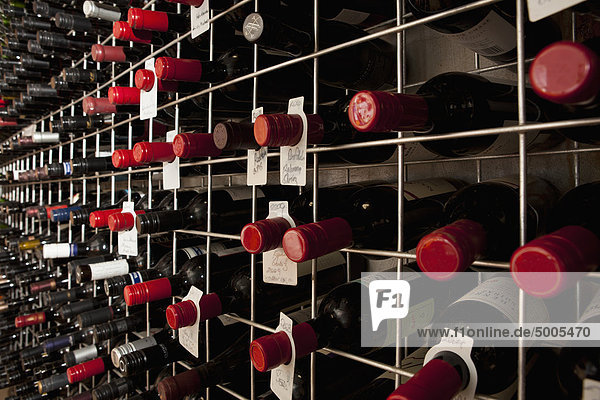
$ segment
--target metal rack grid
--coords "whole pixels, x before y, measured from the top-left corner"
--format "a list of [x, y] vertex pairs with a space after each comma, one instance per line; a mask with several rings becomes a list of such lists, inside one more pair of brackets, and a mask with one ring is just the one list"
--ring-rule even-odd
[[[598, 152], [600, 148], [580, 148], [576, 145], [568, 149], [527, 153], [525, 136], [528, 131], [595, 125], [600, 124], [600, 118], [543, 123], [527, 124], [525, 114], [526, 63], [524, 47], [525, 0], [515, 0], [517, 8], [517, 61], [509, 64], [481, 67], [479, 57], [475, 54], [474, 67], [467, 72], [479, 74], [516, 66], [517, 74], [519, 125], [440, 135], [411, 136], [405, 137], [400, 131], [397, 138], [365, 143], [356, 143], [337, 146], [308, 148], [308, 152], [313, 154], [312, 180], [313, 219], [318, 221], [318, 193], [320, 173], [329, 169], [351, 170], [375, 166], [348, 166], [320, 167], [318, 153], [374, 146], [397, 145], [398, 161], [385, 165], [397, 168], [398, 200], [398, 235], [397, 252], [374, 249], [343, 249], [347, 254], [354, 253], [397, 258], [397, 275], [402, 273], [403, 261], [416, 258], [413, 254], [404, 251], [402, 234], [403, 218], [402, 194], [408, 166], [460, 162], [475, 163], [477, 181], [481, 180], [482, 161], [517, 158], [520, 186], [520, 242], [524, 245], [526, 238], [526, 180], [529, 172], [528, 157], [571, 155], [573, 162], [573, 186], [580, 183], [580, 155]], [[313, 88], [314, 112], [317, 112], [319, 57], [369, 40], [395, 34], [397, 42], [397, 91], [401, 93], [424, 82], [406, 83], [406, 32], [429, 22], [496, 3], [501, 0], [482, 0], [425, 18], [408, 21], [409, 14], [405, 15], [403, 0], [396, 0], [397, 12], [395, 26], [325, 49], [319, 49], [318, 12], [319, 0], [312, 2], [314, 17], [314, 52], [268, 68], [258, 70], [258, 47], [254, 44], [254, 58], [253, 73], [208, 88], [160, 106], [159, 109], [176, 106], [175, 125], [179, 129], [178, 104], [205, 94], [209, 95], [208, 119], [210, 128], [212, 120], [212, 93], [216, 90], [249, 79], [253, 80], [253, 109], [258, 106], [259, 78], [266, 73], [298, 63], [313, 60], [314, 74]], [[404, 145], [408, 143], [501, 134], [517, 134], [519, 138], [519, 154], [495, 156], [476, 156], [454, 159], [406, 161], [403, 154]], [[68, 183], [71, 196], [75, 183], [81, 181], [84, 199], [87, 180], [96, 180], [97, 206], [100, 200], [101, 179], [109, 177], [113, 203], [117, 175], [128, 175], [127, 186], [131, 189], [133, 175], [147, 173], [148, 197], [152, 196], [152, 173], [162, 168], [152, 167], [107, 174], [98, 174], [78, 178], [58, 179], [37, 183], [16, 183], [3, 186], [10, 200], [51, 203], [55, 200], [52, 189], [57, 188], [57, 199], [61, 201], [64, 184]], [[110, 127], [21, 156], [2, 166], [3, 171], [33, 168], [46, 162], [52, 162], [56, 151], [60, 162], [67, 144], [72, 157], [76, 143], [81, 142], [84, 158], [86, 154], [86, 139], [96, 138], [96, 151], [100, 150], [100, 134], [111, 131], [111, 152], [114, 148], [114, 128], [123, 124], [129, 125], [129, 148], [132, 143], [132, 122], [140, 116], [133, 116]], [[210, 255], [211, 237], [239, 240], [239, 236], [212, 232], [211, 225], [212, 190], [214, 185], [212, 165], [242, 161], [246, 157], [233, 157], [184, 163], [180, 167], [208, 165], [208, 174], [201, 182], [208, 190], [208, 223], [205, 231], [180, 230], [173, 233], [173, 246], [176, 250], [177, 232], [205, 236], [207, 240], [207, 276], [210, 276]], [[112, 79], [90, 92], [37, 121], [43, 131], [47, 121], [69, 109], [74, 114], [74, 106], [87, 96], [98, 93], [129, 72], [131, 84], [133, 71], [144, 64], [146, 60], [175, 45], [179, 56], [179, 42], [189, 36], [189, 31], [159, 49], [151, 48], [150, 55], [116, 75], [112, 70]], [[401, 368], [402, 352], [398, 346], [395, 365], [387, 365], [333, 349], [326, 349], [334, 353], [396, 374], [397, 385], [401, 376], [409, 377], [413, 374]], [[269, 333], [275, 330], [254, 321], [256, 261], [255, 255], [250, 255], [252, 284], [251, 313], [250, 320], [229, 316], [250, 326], [250, 341], [255, 337], [255, 328]], [[525, 351], [520, 345], [518, 360], [518, 399], [525, 399]], [[259, 11], [259, 0], [243, 0], [235, 6], [219, 14], [210, 13], [212, 23], [234, 9], [253, 2], [255, 11]], [[316, 261], [312, 261], [311, 315], [316, 315]], [[9, 222], [19, 226], [27, 232], [33, 232], [34, 222], [22, 217], [17, 221], [11, 218]], [[476, 261], [475, 265], [507, 270], [508, 262]], [[311, 399], [315, 394], [315, 377], [318, 366], [311, 354]], [[252, 221], [256, 220], [257, 187], [252, 188]], [[251, 366], [251, 383], [250, 399], [255, 399], [254, 370]], [[522, 322], [524, 297], [520, 290], [519, 303], [519, 322]], [[239, 399], [246, 398], [220, 385], [222, 390]], [[213, 56], [213, 34], [210, 30], [210, 60]], [[99, 43], [115, 42], [111, 35], [103, 41], [98, 38]], [[148, 265], [150, 258], [150, 235], [148, 235]], [[150, 325], [148, 321], [145, 335], [150, 335]], [[69, 225], [69, 241], [72, 237], [72, 229]], [[209, 325], [205, 335], [209, 343]], [[481, 400], [493, 397], [478, 395]], [[72, 65], [83, 63], [88, 56]], [[268, 157], [276, 157], [278, 153], [272, 152]], [[155, 7], [152, 0], [146, 7]], [[39, 194], [36, 198], [36, 184], [39, 188]], [[177, 272], [174, 259], [173, 272]], [[205, 285], [210, 291], [210, 281]], [[152, 131], [150, 127], [150, 141], [152, 141]], [[44, 197], [44, 185], [48, 194]], [[208, 389], [205, 397], [211, 397]], [[39, 233], [43, 229], [39, 223]], [[82, 236], [86, 233], [82, 227]]]

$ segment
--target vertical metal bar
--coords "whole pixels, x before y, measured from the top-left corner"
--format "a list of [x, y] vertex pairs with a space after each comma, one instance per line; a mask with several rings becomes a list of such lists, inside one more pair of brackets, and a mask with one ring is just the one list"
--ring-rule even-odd
[[[319, 160], [318, 153], [313, 153], [313, 160], [313, 222], [317, 222], [318, 218], [318, 199], [319, 177]], [[315, 319], [317, 311], [317, 259], [311, 260], [311, 317]], [[319, 57], [313, 59], [313, 113], [318, 114], [319, 94]], [[319, 50], [319, 0], [314, 0], [313, 8], [314, 48], [315, 52]], [[316, 357], [315, 353], [311, 353], [310, 364], [310, 400], [316, 400]]]
[[[518, 90], [518, 109], [519, 125], [524, 125], [526, 122], [526, 99], [525, 42], [525, 20], [526, 16], [524, 6], [524, 0], [516, 0], [517, 56]], [[519, 133], [519, 196], [520, 228], [520, 245], [524, 245], [527, 239], [527, 163], [526, 132]], [[525, 400], [526, 392], [525, 393], [526, 381], [525, 371], [526, 355], [526, 350], [523, 345], [523, 338], [519, 338], [518, 345], [518, 400]], [[519, 324], [523, 323], [524, 319], [525, 303], [525, 299], [523, 290], [519, 288]]]

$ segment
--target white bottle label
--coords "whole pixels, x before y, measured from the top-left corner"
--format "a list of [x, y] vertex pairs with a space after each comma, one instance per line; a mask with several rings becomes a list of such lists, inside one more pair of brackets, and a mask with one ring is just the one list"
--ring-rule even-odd
[[[169, 163], [163, 161], [163, 188], [167, 190], [180, 188], [180, 170], [179, 166], [180, 162], [179, 157], [175, 157], [174, 161]], [[166, 133], [166, 142], [172, 143], [174, 138], [177, 134], [177, 131], [173, 130]]]
[[280, 184], [292, 186], [306, 186], [306, 170], [307, 130], [307, 120], [306, 115], [303, 110], [304, 104], [304, 97], [299, 97], [289, 100], [288, 110], [288, 114], [293, 114], [298, 115], [302, 118], [303, 124], [303, 131], [301, 140], [294, 146], [283, 146], [280, 150]]
[[195, 357], [198, 358], [200, 354], [199, 351], [199, 336], [200, 314], [200, 307], [199, 305], [203, 292], [194, 286], [192, 286], [186, 296], [181, 300], [184, 301], [191, 300], [196, 304], [197, 316], [195, 323], [191, 326], [183, 327], [178, 330], [179, 343], [189, 352]]
[[[118, 232], [118, 251], [120, 255], [138, 256], [138, 233], [136, 224], [134, 224], [132, 229], [126, 231], [122, 231]], [[122, 213], [129, 213], [133, 215], [134, 221], [136, 217], [134, 210], [134, 202], [123, 202]]]
[[122, 259], [118, 260], [112, 261], [90, 264], [91, 274], [91, 280], [99, 280], [127, 274], [129, 271], [129, 265], [126, 259]]
[[600, 315], [600, 289], [594, 296], [589, 304], [581, 316], [579, 320], [581, 322], [585, 322], [590, 319], [599, 315]]
[[[504, 277], [497, 277], [486, 280], [454, 303], [455, 304], [465, 301], [474, 301], [484, 303], [496, 309], [506, 316], [509, 321], [513, 323], [518, 323], [518, 313], [519, 291], [513, 279]], [[536, 322], [547, 322], [549, 318], [548, 310], [541, 299], [528, 296], [525, 303], [525, 322], [533, 323]]]
[[120, 360], [123, 355], [131, 353], [138, 350], [151, 347], [157, 345], [156, 339], [152, 336], [148, 336], [148, 337], [129, 342], [115, 348], [111, 352], [111, 360], [114, 366], [118, 368], [119, 366]]
[[595, 380], [587, 378], [583, 380], [583, 391], [582, 400], [600, 400], [600, 382]]
[[[267, 184], [267, 164], [268, 160], [267, 153], [267, 147], [263, 147], [258, 150], [252, 149], [248, 150], [247, 167], [247, 186], [259, 185], [263, 185]], [[257, 117], [263, 114], [263, 107], [252, 110], [252, 123], [254, 123]]]
[[463, 32], [454, 34], [447, 35], [451, 38], [457, 41], [464, 46], [483, 56], [497, 56], [508, 52], [516, 48], [516, 28], [494, 11], [490, 11], [490, 13], [479, 23], [473, 27]]
[[140, 120], [146, 120], [157, 116], [158, 96], [158, 79], [154, 72], [154, 65], [155, 59], [151, 58], [145, 62], [144, 68], [151, 71], [154, 76], [154, 84], [151, 90], [147, 91], [141, 90], [140, 93]]
[[527, 0], [529, 18], [531, 22], [535, 22], [542, 19], [559, 12], [571, 7], [577, 4], [584, 2], [586, 0]]
[[280, 313], [280, 323], [275, 332], [284, 332], [288, 335], [292, 351], [291, 359], [289, 363], [280, 366], [272, 370], [271, 374], [270, 387], [274, 394], [281, 400], [292, 400], [294, 375], [295, 369], [295, 345], [293, 340], [292, 331], [293, 323], [292, 319], [287, 316], [283, 313]]
[[204, 0], [204, 2], [198, 7], [191, 6], [191, 38], [193, 39], [199, 36], [206, 31], [210, 30], [210, 13], [209, 0]]

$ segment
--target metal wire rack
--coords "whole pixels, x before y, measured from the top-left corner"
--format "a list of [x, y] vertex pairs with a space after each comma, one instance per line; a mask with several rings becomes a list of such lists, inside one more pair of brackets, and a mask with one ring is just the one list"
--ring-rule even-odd
[[[581, 156], [596, 155], [600, 147], [571, 147], [552, 151], [527, 152], [526, 133], [532, 131], [600, 125], [600, 118], [528, 124], [525, 113], [526, 65], [524, 37], [525, 0], [515, 0], [517, 12], [517, 62], [482, 67], [478, 55], [474, 56], [474, 67], [465, 69], [469, 73], [480, 74], [516, 67], [517, 75], [519, 121], [517, 126], [486, 129], [439, 135], [407, 136], [399, 131], [397, 138], [325, 147], [312, 147], [307, 150], [312, 156], [312, 166], [309, 170], [312, 177], [313, 218], [316, 222], [319, 217], [318, 191], [323, 174], [327, 171], [346, 171], [346, 179], [350, 181], [352, 173], [358, 170], [383, 167], [393, 170], [397, 176], [398, 194], [398, 239], [396, 251], [346, 248], [344, 252], [395, 258], [398, 277], [402, 272], [404, 261], [416, 258], [404, 247], [402, 231], [404, 220], [402, 196], [404, 184], [413, 168], [460, 164], [474, 173], [474, 180], [480, 181], [485, 172], [483, 162], [502, 161], [518, 167], [520, 198], [520, 243], [525, 244], [527, 227], [526, 179], [531, 172], [529, 164], [537, 159], [556, 157], [568, 158], [571, 166], [565, 187], [573, 187], [581, 182]], [[395, 35], [397, 47], [397, 91], [401, 93], [421, 85], [424, 81], [407, 82], [407, 45], [406, 34], [427, 23], [496, 3], [501, 0], [481, 0], [428, 17], [415, 20], [404, 12], [404, 0], [396, 0], [397, 12], [395, 17], [383, 25], [388, 27], [360, 38], [323, 49], [319, 48], [319, 2], [325, 0], [315, 0], [307, 3], [314, 15], [314, 52], [264, 69], [258, 69], [258, 47], [254, 45], [253, 72], [224, 83], [213, 85], [196, 93], [180, 97], [158, 108], [175, 107], [175, 129], [179, 132], [179, 104], [207, 94], [209, 98], [207, 116], [209, 131], [212, 125], [213, 111], [212, 95], [214, 91], [247, 80], [253, 80], [252, 108], [259, 106], [260, 77], [268, 73], [295, 64], [313, 60], [313, 112], [317, 112], [319, 93], [319, 59], [324, 55], [377, 38]], [[127, 176], [127, 187], [130, 193], [133, 184], [146, 186], [150, 204], [156, 184], [151, 177], [162, 167], [150, 167], [116, 172], [36, 182], [13, 183], [2, 186], [3, 193], [9, 200], [47, 204], [63, 200], [63, 191], [68, 189], [69, 195], [73, 197], [75, 185], [80, 185], [84, 204], [87, 196], [88, 183], [96, 187], [96, 205], [100, 207], [100, 194], [105, 181], [109, 180], [111, 203], [115, 202], [116, 177]], [[517, 154], [474, 156], [461, 158], [412, 161], [404, 159], [404, 146], [409, 143], [483, 136], [497, 134], [519, 135], [519, 150]], [[134, 115], [106, 128], [16, 157], [1, 167], [4, 172], [36, 168], [57, 159], [60, 163], [65, 156], [73, 157], [76, 146], [81, 146], [83, 156], [101, 151], [100, 136], [109, 132], [111, 138], [110, 151], [115, 151], [115, 127], [127, 124], [129, 132], [128, 143], [132, 147], [132, 122], [140, 117]], [[208, 189], [208, 211], [206, 231], [180, 230], [173, 232], [173, 251], [177, 248], [178, 234], [192, 234], [206, 237], [207, 255], [206, 266], [208, 278], [210, 274], [210, 251], [212, 238], [240, 240], [240, 236], [211, 231], [212, 192], [217, 178], [225, 178], [229, 185], [241, 178], [241, 174], [217, 175], [213, 173], [213, 165], [244, 161], [246, 157], [229, 157], [182, 163], [181, 167], [207, 165], [207, 174], [202, 177], [201, 185]], [[351, 149], [395, 145], [399, 153], [396, 161], [375, 165], [345, 165], [321, 166], [319, 162], [320, 153]], [[175, 46], [179, 57], [180, 43], [192, 33], [188, 32], [159, 48], [151, 47], [149, 55], [116, 75], [113, 63], [111, 80], [36, 121], [39, 130], [44, 131], [49, 121], [68, 112], [73, 116], [76, 111], [75, 106], [88, 96], [99, 95], [101, 91], [129, 73], [129, 82], [133, 87], [133, 72], [150, 59]], [[411, 377], [412, 373], [402, 368], [403, 349], [398, 346], [394, 365], [388, 365], [334, 349], [326, 349], [332, 353], [394, 373], [397, 386], [402, 377]], [[249, 254], [252, 282], [251, 310], [250, 319], [228, 316], [250, 326], [250, 340], [254, 339], [258, 332], [274, 332], [273, 328], [255, 322], [255, 297], [256, 257]], [[518, 356], [518, 399], [525, 400], [525, 350], [521, 344]], [[317, 263], [312, 260], [312, 289], [305, 296], [310, 299], [311, 315], [315, 317], [317, 310]], [[255, 11], [260, 11], [260, 0], [244, 0], [227, 10], [217, 14], [211, 12], [211, 24], [237, 8], [253, 2]], [[8, 222], [32, 234], [36, 226], [33, 220], [9, 216]], [[315, 357], [311, 354], [310, 398], [315, 399], [315, 378], [319, 368]], [[508, 262], [476, 261], [474, 265], [508, 270]], [[256, 221], [257, 217], [257, 187], [252, 186], [252, 221]], [[250, 400], [256, 399], [254, 369], [250, 368]], [[26, 329], [19, 344], [26, 347], [33, 339], [33, 331]], [[61, 235], [61, 225], [57, 229], [59, 241], [72, 240], [74, 229], [69, 222], [67, 238]], [[221, 390], [238, 399], [247, 398], [220, 384], [216, 390]], [[523, 322], [524, 298], [520, 290], [519, 303], [519, 323]], [[206, 356], [209, 360], [210, 324], [206, 326]], [[215, 38], [211, 29], [209, 59], [213, 59]], [[146, 235], [148, 264], [150, 268], [150, 235]], [[116, 42], [110, 35], [105, 39], [98, 37], [97, 43]], [[52, 231], [49, 222], [46, 227], [38, 225], [37, 232]], [[83, 59], [72, 63], [73, 67], [83, 64], [90, 54], [86, 54]], [[150, 0], [144, 8], [155, 8], [154, 0]], [[82, 239], [89, 234], [83, 225], [81, 229]], [[95, 140], [95, 145], [88, 149], [87, 140]], [[278, 157], [278, 152], [269, 152], [268, 157]], [[150, 324], [148, 320], [145, 334], [150, 335]], [[493, 397], [478, 395], [477, 399], [493, 399]], [[210, 292], [211, 284], [207, 277], [206, 290]], [[78, 390], [88, 390], [86, 386], [80, 384]], [[172, 272], [177, 273], [175, 258]], [[175, 209], [177, 209], [177, 189], [175, 193]], [[206, 390], [206, 399], [210, 399], [210, 390]], [[151, 127], [148, 140], [153, 141]], [[148, 373], [147, 386], [152, 383]], [[189, 368], [184, 362], [177, 364]], [[571, 23], [575, 25], [575, 14]], [[177, 366], [173, 364], [173, 374]]]

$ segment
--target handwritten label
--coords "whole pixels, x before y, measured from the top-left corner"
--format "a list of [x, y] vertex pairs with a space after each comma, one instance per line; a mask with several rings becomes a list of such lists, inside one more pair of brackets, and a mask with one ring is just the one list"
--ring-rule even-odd
[[280, 162], [280, 184], [291, 186], [306, 186], [306, 161], [307, 139], [307, 120], [306, 115], [303, 110], [304, 104], [304, 97], [299, 97], [289, 100], [288, 109], [288, 114], [295, 114], [301, 116], [303, 123], [303, 133], [300, 142], [294, 146], [285, 146], [281, 147]]
[[473, 346], [474, 340], [468, 337], [443, 337], [440, 343], [432, 347], [427, 353], [424, 360], [424, 365], [436, 357], [440, 352], [451, 352], [456, 354], [462, 358], [468, 368], [470, 376], [469, 382], [466, 388], [453, 397], [453, 400], [470, 400], [474, 399], [476, 390], [478, 376], [475, 365], [471, 358], [471, 351]]
[[[158, 90], [157, 78], [154, 76], [154, 81], [155, 83], [150, 91], [140, 90], [140, 120], [146, 120], [157, 116]], [[154, 58], [151, 58], [145, 62], [144, 68], [151, 71], [154, 75]]]
[[292, 396], [294, 376], [295, 366], [295, 347], [292, 334], [292, 329], [293, 323], [292, 319], [287, 316], [284, 313], [280, 313], [280, 323], [275, 332], [285, 332], [288, 336], [290, 341], [292, 352], [291, 359], [289, 363], [278, 367], [271, 371], [271, 376], [270, 387], [274, 394], [281, 400], [291, 400]]
[[[263, 253], [263, 282], [269, 283], [294, 286], [297, 285], [298, 275], [298, 264], [289, 259], [281, 246], [279, 248]], [[284, 218], [289, 222], [291, 227], [296, 227], [295, 223], [289, 214], [287, 201], [282, 201], [278, 202], [269, 202], [269, 214], [267, 219], [280, 218]]]
[[210, 29], [210, 13], [209, 0], [204, 0], [204, 2], [198, 7], [191, 6], [191, 38], [193, 39], [199, 36]]
[[[264, 185], [267, 183], [267, 147], [263, 147], [257, 150], [252, 149], [248, 150], [247, 173], [247, 186]], [[252, 122], [254, 123], [257, 117], [263, 114], [263, 107], [252, 110]]]
[[[176, 157], [174, 161], [170, 163], [163, 162], [163, 185], [164, 189], [180, 189], [180, 172], [179, 163], [180, 165], [179, 157]], [[166, 138], [166, 142], [172, 143], [174, 138], [177, 134], [175, 130], [167, 132]]]
[[199, 358], [199, 336], [200, 314], [200, 309], [199, 305], [203, 292], [194, 286], [192, 286], [186, 296], [181, 300], [184, 301], [191, 300], [196, 304], [197, 316], [195, 323], [191, 326], [183, 327], [178, 330], [179, 343], [189, 352], [195, 357]]
[[[131, 230], [118, 232], [118, 251], [120, 255], [137, 256], [138, 254], [138, 233], [137, 228], [135, 223]], [[134, 202], [123, 202], [122, 213], [131, 213], [135, 221], [136, 215], [134, 209]]]
[[529, 18], [531, 22], [535, 22], [542, 19], [559, 12], [571, 7], [577, 4], [584, 2], [586, 0], [527, 0], [528, 10], [529, 14]]
[[583, 380], [583, 393], [582, 400], [600, 400], [600, 382], [595, 380], [587, 378]]

